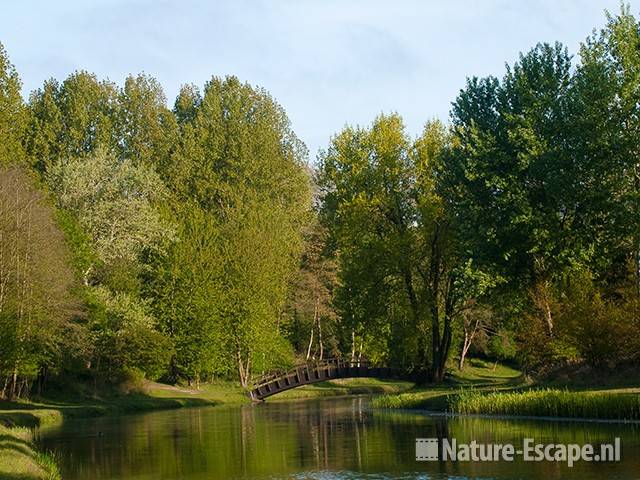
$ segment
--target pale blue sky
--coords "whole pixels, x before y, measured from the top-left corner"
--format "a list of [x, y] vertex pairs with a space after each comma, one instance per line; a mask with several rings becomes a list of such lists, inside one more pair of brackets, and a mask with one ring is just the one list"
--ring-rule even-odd
[[619, 0], [485, 0], [481, 1], [337, 0], [278, 0], [180, 1], [146, 0], [2, 1], [0, 38], [23, 79], [25, 95], [49, 77], [62, 79], [76, 69], [86, 69], [121, 84], [128, 73], [146, 72], [161, 81], [171, 106], [181, 83], [195, 83], [201, 87], [212, 75], [236, 74], [240, 79], [266, 88], [286, 109], [297, 133], [308, 146], [312, 160], [318, 148], [326, 146], [330, 136], [347, 124], [368, 124], [378, 113], [396, 111], [403, 116], [411, 134], [418, 133], [427, 119], [437, 117], [446, 121], [451, 103], [468, 76], [502, 75], [505, 62], [513, 63], [519, 51], [526, 51], [538, 42], [561, 40], [573, 54], [592, 29], [604, 25], [604, 9], [618, 11]]

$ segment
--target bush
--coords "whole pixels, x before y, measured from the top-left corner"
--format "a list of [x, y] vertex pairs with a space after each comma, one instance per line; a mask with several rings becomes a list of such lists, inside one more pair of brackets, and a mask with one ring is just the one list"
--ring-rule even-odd
[[96, 347], [95, 351], [97, 367], [112, 380], [120, 380], [123, 373], [128, 369], [134, 369], [140, 372], [147, 378], [156, 379], [164, 373], [173, 353], [173, 349], [170, 340], [155, 328], [155, 318], [147, 312], [146, 304], [141, 300], [123, 293], [115, 294], [103, 287], [92, 287], [88, 301], [91, 312], [91, 328], [96, 339]]
[[589, 274], [583, 271], [575, 271], [565, 279], [555, 297], [560, 300], [550, 302], [553, 320], [553, 331], [550, 331], [543, 317], [543, 312], [535, 312], [527, 314], [519, 330], [519, 355], [525, 370], [539, 373], [546, 368], [569, 362], [585, 361], [592, 366], [606, 366], [610, 368], [621, 362], [637, 361], [640, 357], [640, 303], [634, 290], [635, 286], [626, 286], [613, 290], [605, 290], [596, 285]]
[[638, 359], [637, 338], [640, 333], [637, 320], [640, 313], [637, 297], [623, 290], [620, 294], [605, 299], [589, 279], [584, 277], [572, 278], [571, 284], [567, 291], [565, 307], [558, 317], [559, 331], [577, 351], [582, 359], [586, 360], [591, 366], [612, 366], [620, 362]]

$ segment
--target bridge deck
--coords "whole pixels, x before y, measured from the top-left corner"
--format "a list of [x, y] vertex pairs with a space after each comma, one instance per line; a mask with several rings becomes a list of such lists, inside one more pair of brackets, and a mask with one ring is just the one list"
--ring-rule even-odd
[[279, 372], [266, 375], [255, 381], [253, 386], [249, 393], [253, 400], [259, 401], [281, 392], [307, 384], [311, 384], [328, 380], [342, 378], [369, 377], [383, 379], [410, 379], [407, 375], [398, 369], [384, 366], [373, 365], [367, 362], [353, 362], [338, 360], [328, 360], [311, 364], [300, 365], [286, 372]]

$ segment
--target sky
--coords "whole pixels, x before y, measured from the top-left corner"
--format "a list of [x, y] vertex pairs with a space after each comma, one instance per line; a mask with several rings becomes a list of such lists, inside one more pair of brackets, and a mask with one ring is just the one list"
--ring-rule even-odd
[[22, 78], [25, 97], [50, 77], [62, 80], [75, 70], [87, 70], [121, 85], [127, 75], [143, 72], [160, 80], [171, 107], [181, 85], [191, 82], [201, 87], [213, 76], [236, 75], [243, 81], [266, 88], [287, 111], [295, 132], [308, 145], [311, 161], [345, 125], [368, 125], [380, 113], [396, 112], [403, 116], [409, 133], [417, 136], [426, 121], [435, 117], [447, 121], [450, 107], [469, 76], [503, 75], [505, 62], [510, 64], [538, 42], [563, 42], [573, 54], [593, 29], [605, 25], [605, 9], [617, 13], [620, 0], [387, 0], [181, 0], [74, 0], [18, 1], [0, 0], [0, 39]]

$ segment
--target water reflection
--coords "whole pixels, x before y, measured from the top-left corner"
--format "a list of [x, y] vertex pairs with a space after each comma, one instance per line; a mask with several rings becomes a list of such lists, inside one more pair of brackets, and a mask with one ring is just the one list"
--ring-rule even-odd
[[[76, 420], [66, 423], [63, 428], [44, 430], [40, 440], [44, 447], [58, 453], [65, 479], [261, 479], [272, 478], [319, 479], [516, 478], [621, 478], [637, 478], [640, 473], [640, 451], [638, 427], [633, 425], [555, 422], [432, 416], [414, 413], [370, 410], [367, 397], [297, 401], [275, 402], [257, 405], [178, 410], [126, 416]], [[521, 461], [480, 463], [415, 462], [415, 437], [455, 438], [460, 442], [520, 443], [524, 437], [532, 437], [543, 443], [591, 443], [610, 442], [616, 435], [622, 438], [623, 458], [621, 463], [579, 463], [572, 468], [552, 462], [526, 463]]]

